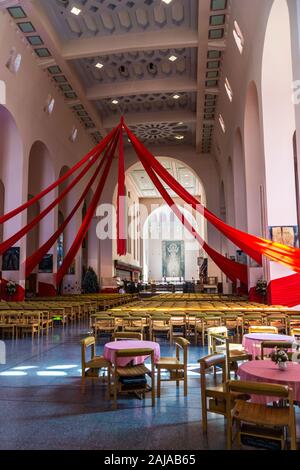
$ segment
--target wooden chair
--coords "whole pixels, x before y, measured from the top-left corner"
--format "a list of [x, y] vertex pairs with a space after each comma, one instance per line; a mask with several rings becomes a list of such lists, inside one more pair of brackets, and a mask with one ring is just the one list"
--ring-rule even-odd
[[[262, 342], [261, 343], [261, 355], [260, 359], [262, 360], [271, 358], [270, 357], [270, 355], [266, 354], [265, 353], [265, 349], [276, 349], [274, 348], [287, 350], [292, 349], [293, 345], [293, 343], [292, 342], [278, 341], [264, 341]], [[290, 360], [292, 356], [292, 354], [293, 353], [289, 354]]]
[[288, 330], [288, 323], [286, 314], [282, 313], [267, 313], [266, 322], [267, 325], [277, 327], [278, 332], [280, 333], [287, 334]]
[[115, 333], [116, 329], [115, 318], [112, 317], [106, 314], [102, 314], [98, 315], [94, 315], [94, 323], [93, 325], [94, 333], [96, 337], [99, 335], [104, 334], [108, 334], [112, 335]]
[[265, 316], [264, 314], [260, 312], [254, 313], [248, 313], [248, 312], [243, 314], [241, 318], [242, 326], [242, 336], [246, 333], [244, 332], [249, 332], [249, 328], [254, 325], [255, 326], [263, 326], [265, 323]]
[[254, 333], [259, 333], [274, 334], [278, 334], [278, 328], [274, 326], [266, 326], [254, 325], [249, 327], [249, 334]]
[[[188, 364], [188, 348], [190, 343], [187, 339], [179, 337], [175, 340], [176, 350], [176, 357], [161, 357], [159, 361], [156, 364], [156, 368], [158, 373], [157, 378], [157, 396], [160, 397], [161, 391], [161, 371], [166, 370], [170, 373], [170, 377], [166, 379], [163, 379], [163, 381], [176, 381], [176, 386], [179, 387], [179, 382], [184, 380], [184, 396], [187, 396], [188, 388], [187, 366]], [[182, 360], [180, 354], [182, 351]]]
[[300, 336], [300, 328], [293, 328], [291, 331], [291, 336]]
[[[226, 359], [224, 355], [220, 354], [214, 354], [202, 358], [198, 361], [200, 364], [201, 397], [202, 405], [202, 429], [203, 433], [207, 433], [208, 421], [208, 414], [209, 412], [226, 416]], [[219, 380], [219, 374], [209, 374], [213, 383], [207, 384], [207, 374], [211, 371], [216, 370], [216, 366], [221, 368], [221, 380]], [[243, 399], [249, 399], [250, 397], [243, 394], [237, 394], [233, 397], [232, 404], [232, 408], [234, 405], [234, 399], [238, 398]]]
[[186, 338], [187, 334], [187, 317], [185, 312], [172, 312], [171, 315], [171, 322], [173, 333], [173, 339], [174, 337], [176, 330], [180, 330], [180, 337], [182, 337], [182, 336]]
[[135, 315], [133, 316], [129, 315], [131, 316], [125, 317], [124, 316], [123, 321], [122, 330], [124, 332], [134, 332], [138, 333], [142, 336], [142, 340], [143, 339], [146, 326], [146, 322], [144, 317]]
[[[288, 430], [290, 437], [290, 446], [291, 450], [297, 450], [296, 437], [295, 413], [292, 390], [288, 386], [266, 383], [235, 381], [228, 381], [226, 388], [226, 405], [227, 427], [227, 448], [231, 450], [233, 441], [233, 427], [236, 423], [238, 429], [237, 432], [238, 442], [241, 446], [241, 436], [244, 435], [261, 437], [263, 436], [270, 439], [274, 439], [276, 428], [280, 428], [283, 431], [276, 438], [282, 443], [281, 449], [287, 441], [284, 437], [284, 431]], [[267, 404], [260, 404], [243, 401], [239, 399], [235, 401], [234, 407], [231, 406], [232, 400], [232, 393], [255, 395], [278, 398], [282, 399], [280, 406], [271, 406]]]
[[[117, 407], [117, 394], [134, 393], [135, 395], [144, 394], [151, 390], [152, 406], [155, 406], [155, 377], [154, 354], [154, 350], [150, 348], [138, 348], [136, 349], [125, 349], [116, 351], [115, 356], [115, 362], [113, 371], [114, 383], [114, 406]], [[118, 359], [123, 358], [136, 357], [146, 357], [150, 356], [151, 360], [151, 369], [149, 370], [144, 364], [134, 365], [128, 365], [124, 367], [118, 366]], [[131, 377], [131, 378], [143, 376], [147, 375], [151, 377], [151, 388], [147, 385], [136, 385], [127, 389], [120, 381], [121, 378]]]
[[226, 373], [229, 380], [231, 371], [235, 371], [234, 372], [236, 376], [238, 368], [238, 363], [240, 362], [252, 360], [252, 355], [247, 352], [241, 344], [230, 343], [229, 338], [225, 336], [211, 333], [212, 348], [213, 352], [224, 354], [226, 359]]
[[155, 315], [150, 317], [150, 337], [151, 341], [155, 341], [156, 339], [156, 335], [160, 333], [166, 333], [168, 339], [169, 339], [171, 345], [173, 342], [173, 330], [171, 322], [171, 316], [169, 315]]
[[294, 315], [288, 315], [288, 320], [287, 318], [288, 326], [288, 331], [290, 335], [292, 333], [290, 332], [296, 328], [300, 328], [300, 314], [296, 315], [292, 314]]
[[141, 333], [135, 332], [115, 332], [113, 336], [113, 337], [115, 341], [122, 340], [141, 340], [143, 339], [143, 335]]
[[[95, 337], [91, 336], [81, 339], [81, 351], [82, 359], [81, 363], [82, 371], [82, 383], [84, 386], [86, 377], [95, 378], [99, 378], [99, 371], [102, 369], [107, 369], [108, 383], [108, 391], [110, 396], [111, 372], [111, 367], [110, 362], [106, 360], [103, 356], [96, 356], [96, 342]], [[87, 359], [87, 353], [90, 348], [91, 355], [90, 353], [90, 359]]]

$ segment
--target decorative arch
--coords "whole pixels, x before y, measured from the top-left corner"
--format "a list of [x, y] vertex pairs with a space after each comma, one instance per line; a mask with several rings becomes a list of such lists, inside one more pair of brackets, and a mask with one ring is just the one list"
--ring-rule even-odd
[[247, 207], [248, 229], [249, 233], [260, 236], [264, 235], [263, 224], [264, 201], [265, 173], [264, 156], [261, 132], [261, 119], [259, 107], [259, 102], [257, 88], [255, 82], [251, 81], [248, 87], [246, 98], [245, 110], [244, 129], [245, 163], [246, 186], [247, 202]]
[[244, 150], [242, 135], [240, 128], [237, 128], [234, 138], [233, 157], [233, 170], [235, 211], [235, 222], [236, 228], [241, 229], [239, 230], [247, 231], [247, 211], [246, 188], [245, 163]]
[[[5, 188], [4, 213], [8, 212], [19, 206], [23, 201], [23, 145], [20, 133], [17, 126], [16, 121], [13, 116], [7, 108], [0, 104], [0, 178]], [[20, 216], [5, 222], [3, 230], [3, 236], [5, 239], [12, 235], [16, 232], [16, 228], [20, 228], [22, 222]]]
[[293, 142], [293, 136], [295, 128], [295, 111], [292, 99], [293, 68], [292, 61], [291, 28], [288, 4], [286, 0], [274, 0], [270, 13], [267, 25], [264, 44], [262, 66], [262, 101], [264, 136], [266, 179], [266, 195], [268, 210], [268, 225], [273, 226], [296, 225], [297, 220]]

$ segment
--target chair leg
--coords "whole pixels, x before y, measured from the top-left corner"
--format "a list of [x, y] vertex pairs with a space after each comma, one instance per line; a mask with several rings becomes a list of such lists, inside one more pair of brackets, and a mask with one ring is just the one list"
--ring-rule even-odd
[[187, 370], [184, 370], [184, 396], [187, 396], [188, 392], [188, 383]]
[[161, 394], [161, 370], [159, 366], [157, 369], [157, 397], [160, 398]]

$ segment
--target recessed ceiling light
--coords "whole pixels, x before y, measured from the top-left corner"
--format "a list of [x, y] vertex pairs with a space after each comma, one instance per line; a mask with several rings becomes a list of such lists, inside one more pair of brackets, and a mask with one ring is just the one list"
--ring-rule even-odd
[[77, 16], [81, 13], [82, 10], [81, 9], [74, 6], [73, 6], [71, 10], [71, 13]]
[[183, 122], [179, 122], [178, 124], [179, 126], [183, 125]]
[[114, 99], [113, 101], [112, 99], [112, 104], [116, 105], [120, 102], [118, 100]]
[[168, 5], [169, 4], [173, 1], [171, 0], [162, 0], [164, 3]]
[[175, 139], [179, 140], [183, 140], [184, 138], [184, 136], [182, 135], [177, 135], [176, 134]]
[[95, 66], [96, 68], [101, 69], [104, 65], [103, 64], [98, 62]]
[[177, 100], [181, 97], [177, 94], [175, 94], [174, 96], [173, 94], [173, 99]]
[[173, 62], [177, 60], [177, 57], [175, 55], [171, 55], [169, 58], [170, 61]]

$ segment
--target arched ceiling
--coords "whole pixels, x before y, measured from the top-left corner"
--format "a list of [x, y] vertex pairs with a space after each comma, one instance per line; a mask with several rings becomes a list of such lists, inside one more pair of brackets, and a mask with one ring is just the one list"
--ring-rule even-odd
[[[164, 167], [189, 193], [199, 197], [202, 202], [205, 201], [205, 193], [201, 182], [192, 170], [182, 162], [171, 158], [158, 157], [158, 159]], [[155, 187], [150, 178], [144, 169], [141, 163], [137, 163], [127, 171], [126, 176], [133, 184], [139, 197], [144, 198], [160, 198], [161, 196], [157, 189]], [[177, 195], [162, 181], [164, 187], [173, 198]]]
[[226, 46], [228, 12], [229, 0], [37, 0], [30, 2], [26, 0], [13, 1], [5, 0], [4, 4], [35, 51], [41, 66], [46, 69], [65, 97], [66, 101], [88, 131], [98, 140], [110, 130], [123, 114], [127, 122], [146, 143], [173, 143], [194, 145], [198, 152], [210, 153], [212, 146], [223, 54]]

